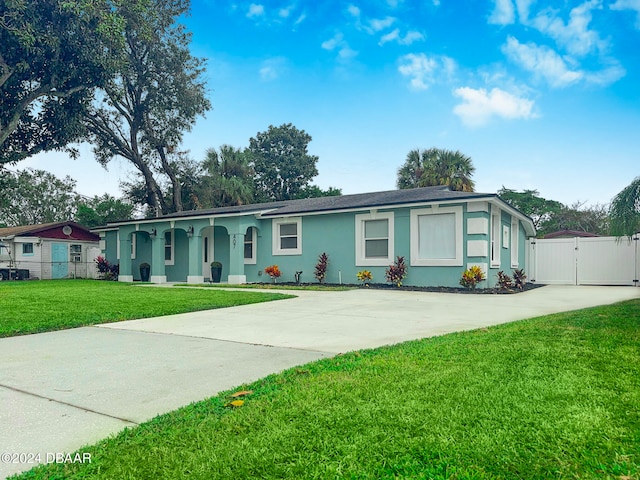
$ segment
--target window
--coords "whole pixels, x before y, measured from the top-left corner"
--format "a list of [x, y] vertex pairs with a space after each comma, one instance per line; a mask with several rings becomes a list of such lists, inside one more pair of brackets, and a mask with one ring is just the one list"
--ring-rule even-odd
[[519, 268], [519, 254], [518, 250], [519, 246], [518, 244], [519, 228], [519, 224], [517, 219], [513, 219], [511, 226], [511, 268]]
[[33, 255], [34, 253], [34, 247], [33, 243], [23, 243], [22, 246], [22, 254], [25, 255]]
[[463, 266], [463, 243], [462, 239], [463, 231], [462, 225], [463, 218], [462, 207], [439, 207], [435, 208], [411, 210], [411, 264], [417, 266]]
[[137, 235], [136, 233], [132, 234], [131, 243], [131, 259], [135, 259], [136, 257], [137, 236]]
[[356, 266], [387, 266], [394, 261], [394, 239], [393, 235], [394, 229], [394, 216], [392, 212], [382, 213], [375, 212], [370, 214], [359, 214], [355, 216], [356, 223], [355, 227], [356, 233]]
[[173, 230], [169, 230], [164, 233], [165, 243], [164, 249], [165, 249], [164, 255], [165, 261], [165, 265], [174, 265], [174, 241], [175, 239]]
[[255, 247], [256, 245], [257, 229], [254, 227], [249, 227], [246, 232], [244, 236], [244, 264], [256, 264], [256, 251]]
[[203, 242], [203, 247], [204, 263], [208, 265], [209, 261], [209, 237], [205, 235]]
[[492, 205], [491, 222], [491, 267], [498, 268], [500, 267], [500, 251], [501, 233], [500, 228], [501, 224], [500, 217], [500, 210], [496, 207]]
[[274, 219], [272, 225], [273, 234], [272, 239], [272, 255], [302, 255], [302, 249], [301, 241], [302, 231], [302, 222], [300, 217], [294, 217], [296, 218]]
[[76, 263], [80, 263], [81, 261], [82, 245], [77, 244], [74, 244], [70, 245], [70, 261]]

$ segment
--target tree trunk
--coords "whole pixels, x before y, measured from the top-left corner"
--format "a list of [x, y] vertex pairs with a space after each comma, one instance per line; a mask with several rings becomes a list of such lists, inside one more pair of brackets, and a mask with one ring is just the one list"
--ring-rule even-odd
[[164, 172], [170, 179], [173, 190], [173, 207], [176, 213], [183, 211], [182, 194], [182, 190], [180, 182], [173, 167], [169, 162], [166, 155], [166, 149], [162, 146], [158, 146], [157, 148], [161, 161], [162, 167]]

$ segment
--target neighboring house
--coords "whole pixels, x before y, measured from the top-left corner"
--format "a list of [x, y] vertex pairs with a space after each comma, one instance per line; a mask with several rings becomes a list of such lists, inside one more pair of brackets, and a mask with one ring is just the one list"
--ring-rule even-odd
[[113, 222], [94, 231], [101, 235], [107, 260], [120, 266], [120, 281], [140, 280], [139, 264], [148, 263], [151, 267], [151, 283], [178, 282], [198, 283], [209, 280], [211, 261], [223, 263], [222, 280], [231, 284], [270, 281], [263, 268], [276, 263], [284, 275], [277, 281], [294, 281], [295, 272], [302, 271], [301, 282], [314, 282], [314, 267], [321, 253], [326, 252], [329, 258], [326, 283], [356, 283], [357, 271], [368, 270], [373, 273], [373, 282], [385, 283], [385, 269], [399, 256], [405, 256], [409, 269], [404, 285], [458, 286], [462, 272], [472, 265], [480, 265], [488, 276], [487, 285], [494, 285], [497, 271], [525, 267], [526, 238], [536, 235], [532, 220], [495, 195], [452, 191], [445, 186], [285, 201], [182, 212], [157, 218]]
[[544, 239], [565, 238], [573, 238], [578, 237], [583, 238], [600, 237], [600, 235], [592, 233], [582, 231], [570, 230], [561, 230], [547, 234], [543, 237]]
[[93, 262], [96, 255], [100, 253], [99, 243], [100, 237], [85, 227], [74, 222], [58, 222], [44, 224], [14, 227], [0, 228], [0, 269], [12, 268], [29, 270], [29, 277], [43, 279], [80, 278], [95, 278], [95, 266]]

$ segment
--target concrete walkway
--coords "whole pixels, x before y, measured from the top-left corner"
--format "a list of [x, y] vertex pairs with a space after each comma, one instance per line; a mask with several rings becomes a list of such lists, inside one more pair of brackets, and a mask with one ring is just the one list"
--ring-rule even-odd
[[[73, 329], [64, 331], [0, 339], [0, 454], [38, 454], [44, 462], [48, 453], [71, 453], [80, 447], [171, 410], [284, 369], [347, 351], [368, 348], [457, 331], [473, 329], [551, 313], [610, 303], [640, 297], [640, 288], [548, 286], [518, 295], [466, 295], [368, 290], [337, 292], [294, 291], [298, 298], [288, 300]], [[33, 464], [0, 462], [0, 477], [31, 468]]]

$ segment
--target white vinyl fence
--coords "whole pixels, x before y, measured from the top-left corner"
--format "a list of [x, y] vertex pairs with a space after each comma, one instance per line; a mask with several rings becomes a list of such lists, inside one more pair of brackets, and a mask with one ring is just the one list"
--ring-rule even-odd
[[528, 276], [531, 281], [542, 284], [591, 285], [623, 285], [640, 286], [639, 280], [640, 270], [640, 233], [631, 238], [603, 237], [551, 239], [530, 239], [529, 246]]

